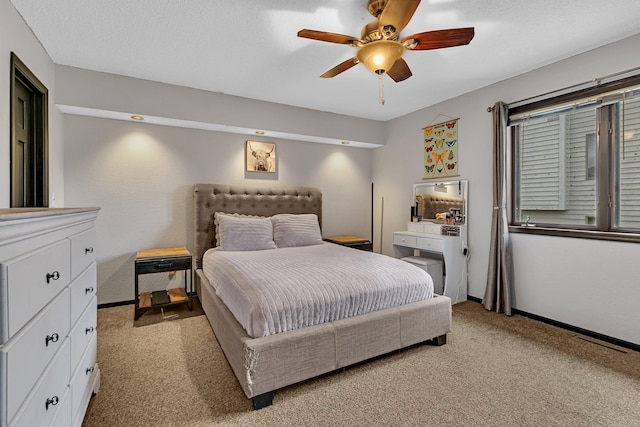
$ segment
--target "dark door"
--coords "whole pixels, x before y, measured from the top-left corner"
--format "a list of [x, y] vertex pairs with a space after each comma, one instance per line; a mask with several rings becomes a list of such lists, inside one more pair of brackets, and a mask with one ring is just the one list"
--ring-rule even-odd
[[13, 170], [12, 195], [12, 207], [24, 207], [35, 206], [35, 184], [36, 178], [35, 174], [36, 170], [35, 161], [36, 157], [35, 152], [35, 145], [32, 126], [34, 110], [33, 93], [20, 79], [16, 79], [14, 90], [13, 111], [15, 135], [12, 148], [12, 166]]
[[14, 54], [12, 54], [11, 109], [12, 134], [11, 143], [11, 207], [44, 207], [48, 206], [47, 103], [48, 92], [46, 88]]

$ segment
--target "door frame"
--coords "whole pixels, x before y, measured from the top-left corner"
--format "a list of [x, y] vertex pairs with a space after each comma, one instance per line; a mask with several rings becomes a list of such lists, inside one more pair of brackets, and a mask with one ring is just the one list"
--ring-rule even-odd
[[[10, 163], [11, 177], [10, 182], [11, 196], [11, 207], [48, 207], [49, 181], [48, 112], [48, 89], [18, 57], [15, 53], [11, 51], [10, 96], [10, 121], [11, 135], [10, 142], [11, 146]], [[16, 123], [14, 115], [16, 110], [14, 95], [16, 82], [19, 81], [34, 91], [34, 108], [30, 111], [32, 115], [31, 126], [32, 137], [36, 147], [36, 159], [35, 194], [33, 203], [29, 206], [23, 206], [22, 201], [15, 200], [16, 196], [14, 189], [15, 182], [18, 176], [17, 172], [19, 167], [14, 160], [17, 135]]]

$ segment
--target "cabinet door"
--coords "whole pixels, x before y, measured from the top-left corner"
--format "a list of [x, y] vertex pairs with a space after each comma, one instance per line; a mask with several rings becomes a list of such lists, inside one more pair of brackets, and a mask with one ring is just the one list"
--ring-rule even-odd
[[[19, 331], [25, 324], [63, 289], [70, 283], [70, 245], [69, 240], [65, 239], [53, 245], [9, 261], [2, 266], [6, 268], [6, 283], [10, 304], [6, 301], [2, 301], [2, 309], [7, 310], [8, 334], [7, 339]], [[4, 325], [0, 330], [5, 331]]]
[[72, 405], [72, 414], [76, 415], [81, 408], [81, 405], [86, 398], [87, 402], [91, 395], [92, 391], [87, 389], [97, 367], [96, 362], [97, 342], [97, 338], [94, 336], [91, 340], [81, 360], [76, 369], [71, 381]]
[[8, 418], [11, 419], [44, 370], [62, 345], [69, 332], [69, 292], [65, 290], [23, 330], [12, 339], [0, 352], [0, 360], [4, 360], [0, 369], [7, 370], [3, 377], [7, 379], [1, 386], [6, 386], [7, 395], [7, 410]]
[[92, 262], [89, 267], [82, 272], [80, 276], [76, 277], [70, 286], [71, 294], [71, 326], [75, 325], [80, 316], [88, 305], [93, 299], [96, 294], [96, 263]]
[[71, 237], [71, 277], [74, 278], [78, 276], [81, 272], [95, 260], [96, 254], [96, 232], [94, 228], [78, 234]]
[[85, 349], [91, 340], [97, 333], [97, 307], [95, 296], [93, 300], [88, 306], [70, 333], [71, 343], [71, 366], [74, 371], [83, 354]]
[[53, 360], [31, 393], [10, 425], [13, 426], [49, 426], [56, 417], [58, 410], [62, 407], [64, 407], [63, 402], [68, 396], [70, 372], [70, 351], [69, 340], [66, 339], [62, 347]]

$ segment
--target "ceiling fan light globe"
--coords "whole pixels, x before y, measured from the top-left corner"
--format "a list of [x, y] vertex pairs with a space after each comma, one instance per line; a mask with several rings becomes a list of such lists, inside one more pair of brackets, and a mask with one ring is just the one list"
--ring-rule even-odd
[[396, 41], [384, 40], [380, 40], [366, 44], [359, 49], [356, 55], [358, 61], [364, 64], [372, 73], [381, 74], [388, 71], [402, 55], [405, 49], [403, 45]]

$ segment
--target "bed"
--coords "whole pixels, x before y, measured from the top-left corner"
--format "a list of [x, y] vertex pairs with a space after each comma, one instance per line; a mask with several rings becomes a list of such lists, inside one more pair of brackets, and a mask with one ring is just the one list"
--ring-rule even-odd
[[[259, 331], [256, 337], [250, 336], [219, 296], [203, 270], [203, 259], [208, 250], [217, 246], [215, 212], [268, 217], [280, 214], [315, 215], [320, 225], [322, 220], [322, 194], [318, 189], [305, 187], [250, 187], [219, 184], [195, 184], [194, 189], [194, 238], [195, 288], [206, 316], [227, 359], [246, 396], [252, 400], [254, 410], [272, 405], [275, 390], [418, 343], [444, 344], [451, 327], [451, 299], [436, 295], [429, 298], [331, 321], [262, 336]], [[356, 249], [340, 248], [351, 253], [361, 252]], [[321, 243], [319, 247], [333, 243]]]

